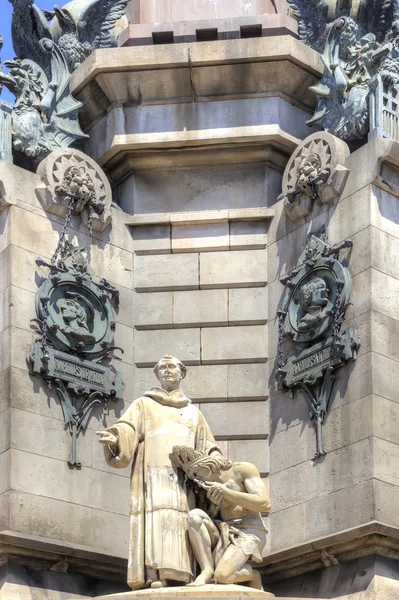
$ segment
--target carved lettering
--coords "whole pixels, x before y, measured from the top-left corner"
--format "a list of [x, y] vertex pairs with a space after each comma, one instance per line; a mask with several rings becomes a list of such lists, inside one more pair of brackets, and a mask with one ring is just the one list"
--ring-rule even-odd
[[86, 366], [78, 365], [68, 361], [56, 358], [54, 364], [54, 376], [58, 376], [61, 377], [67, 375], [85, 382], [98, 385], [105, 389], [105, 384], [104, 373], [88, 367]]
[[327, 347], [322, 349], [299, 360], [293, 362], [293, 370], [294, 368], [293, 376], [295, 377], [316, 366], [321, 365], [330, 359], [331, 353], [331, 347]]

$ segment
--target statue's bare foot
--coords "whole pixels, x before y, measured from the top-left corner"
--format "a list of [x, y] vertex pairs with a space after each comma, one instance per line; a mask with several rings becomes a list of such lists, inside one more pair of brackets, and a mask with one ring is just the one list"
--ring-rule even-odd
[[259, 590], [263, 591], [263, 587], [260, 573], [254, 569], [253, 572], [251, 580], [249, 580], [248, 585], [250, 587]]
[[195, 587], [197, 587], [209, 584], [213, 582], [213, 575], [214, 575], [213, 571], [202, 571], [200, 574], [192, 583], [188, 584], [188, 586]]

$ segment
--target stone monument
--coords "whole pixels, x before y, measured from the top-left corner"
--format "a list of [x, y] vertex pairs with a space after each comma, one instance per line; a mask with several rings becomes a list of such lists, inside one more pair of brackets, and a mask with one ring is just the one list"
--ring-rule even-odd
[[[52, 10], [42, 10], [31, 0], [12, 0], [14, 56], [3, 57], [0, 85], [15, 94], [15, 104], [0, 102], [0, 600], [84, 600], [125, 595], [135, 598], [265, 597], [260, 585], [279, 598], [323, 600], [390, 600], [399, 596], [398, 437], [399, 157], [399, 0], [74, 0]], [[166, 354], [180, 358], [161, 360], [159, 388], [153, 390], [153, 366]], [[183, 389], [172, 389], [183, 374], [187, 365]]]
[[[191, 402], [180, 388], [180, 383], [186, 375], [187, 369], [180, 360], [166, 354], [155, 366], [154, 371], [161, 385], [152, 389], [136, 400], [116, 424], [99, 434], [107, 463], [114, 468], [125, 468], [133, 461], [131, 488], [130, 552], [127, 584], [134, 590], [164, 588], [178, 583], [198, 587], [215, 582], [227, 584], [248, 581], [250, 586], [262, 590], [260, 576], [247, 562], [250, 557], [261, 563], [261, 553], [266, 541], [266, 530], [257, 510], [270, 511], [267, 493], [256, 467], [245, 463], [235, 465], [222, 457], [204, 416]], [[185, 473], [207, 491], [211, 514], [215, 517], [220, 511], [224, 526], [220, 534], [207, 513], [196, 507], [196, 495], [185, 477]], [[201, 573], [195, 578], [196, 569], [193, 552], [201, 567]]]

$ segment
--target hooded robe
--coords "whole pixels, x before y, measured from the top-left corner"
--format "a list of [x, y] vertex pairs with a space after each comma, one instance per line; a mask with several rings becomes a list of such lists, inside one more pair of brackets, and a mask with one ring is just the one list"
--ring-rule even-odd
[[220, 452], [204, 416], [179, 389], [169, 393], [159, 388], [154, 388], [135, 401], [113, 427], [106, 429], [118, 437], [118, 446], [114, 452], [104, 445], [105, 458], [108, 464], [116, 468], [124, 468], [133, 460], [131, 480], [130, 547], [128, 570], [128, 584], [133, 590], [145, 587], [150, 570], [158, 571], [157, 576], [189, 584], [195, 571], [188, 533], [187, 514], [195, 505], [194, 493], [186, 485], [183, 472], [171, 461], [170, 455], [175, 445], [188, 446], [207, 453]]

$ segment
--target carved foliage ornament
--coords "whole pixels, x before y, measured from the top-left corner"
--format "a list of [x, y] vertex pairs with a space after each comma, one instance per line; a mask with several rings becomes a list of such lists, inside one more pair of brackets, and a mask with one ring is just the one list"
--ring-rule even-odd
[[53, 152], [40, 163], [37, 172], [43, 182], [36, 189], [36, 193], [46, 210], [61, 217], [66, 219], [69, 210], [76, 215], [80, 215], [85, 226], [93, 224], [93, 229], [100, 231], [104, 230], [109, 224], [111, 220], [111, 213], [112, 193], [110, 185], [106, 176], [98, 164], [84, 153], [74, 149], [60, 149]]
[[[348, 270], [343, 261], [338, 260], [342, 251], [353, 246], [349, 239], [336, 246], [329, 246], [325, 233], [309, 236], [297, 268], [280, 280], [286, 288], [281, 309], [278, 313], [279, 327], [279, 353], [277, 379], [280, 390], [291, 390], [292, 396], [297, 391], [303, 395], [308, 403], [311, 416], [316, 426], [317, 447], [316, 458], [324, 454], [322, 438], [322, 427], [329, 409], [336, 369], [342, 366], [348, 361], [356, 358], [359, 344], [355, 330], [347, 329], [342, 332], [341, 327], [349, 302], [351, 293], [351, 278]], [[284, 338], [290, 341], [292, 352], [284, 359], [283, 346]]]
[[281, 197], [285, 199], [284, 208], [286, 213], [292, 221], [298, 221], [311, 213], [315, 202], [328, 203], [341, 194], [344, 188], [349, 171], [344, 165], [349, 152], [347, 145], [332, 135], [324, 132], [319, 132], [310, 136], [303, 141], [292, 155], [287, 165], [283, 178], [283, 192]]
[[49, 267], [50, 273], [37, 292], [35, 322], [40, 333], [40, 339], [33, 343], [28, 360], [31, 373], [42, 376], [50, 385], [54, 384], [61, 401], [65, 424], [69, 428], [72, 438], [72, 450], [69, 466], [81, 466], [76, 457], [76, 442], [79, 432], [86, 429], [93, 409], [98, 404], [104, 404], [104, 415], [108, 412], [107, 406], [110, 400], [115, 401], [122, 398], [123, 384], [121, 376], [114, 368], [108, 365], [109, 360], [117, 349], [114, 344], [116, 323], [114, 310], [112, 304], [118, 305], [118, 292], [105, 280], [96, 278], [92, 269], [84, 256], [84, 248], [76, 247], [65, 241], [62, 247], [59, 258], [55, 255], [51, 263], [38, 258], [37, 265]]

